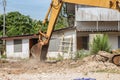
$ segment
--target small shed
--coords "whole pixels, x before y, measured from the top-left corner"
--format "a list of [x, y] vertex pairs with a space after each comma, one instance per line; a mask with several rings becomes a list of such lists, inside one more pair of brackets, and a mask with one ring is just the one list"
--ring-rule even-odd
[[[59, 53], [60, 55], [64, 55], [66, 57], [70, 57], [71, 53], [76, 52], [76, 31], [75, 27], [66, 27], [68, 28], [64, 28], [59, 30], [55, 30], [52, 35], [50, 41], [47, 55], [48, 59], [50, 57], [58, 57]], [[20, 36], [4, 37], [0, 38], [0, 39], [5, 40], [6, 40], [6, 52], [7, 58], [20, 58], [24, 59], [25, 58], [29, 58], [33, 56], [31, 55], [30, 51], [33, 45], [37, 43], [38, 41], [38, 35], [20, 35]]]
[[21, 58], [22, 59], [31, 57], [30, 50], [33, 45], [37, 43], [38, 39], [38, 36], [36, 35], [20, 35], [22, 36], [18, 36], [6, 37], [2, 37], [1, 39], [6, 41], [6, 54], [7, 58]]

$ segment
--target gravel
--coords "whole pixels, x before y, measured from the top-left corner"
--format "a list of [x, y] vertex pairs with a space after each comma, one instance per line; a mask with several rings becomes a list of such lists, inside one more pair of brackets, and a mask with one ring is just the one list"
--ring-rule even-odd
[[12, 62], [10, 61], [2, 63], [1, 61], [0, 66], [0, 80], [71, 80], [83, 78], [95, 78], [97, 80], [120, 80], [120, 67], [117, 66], [111, 63], [107, 62], [101, 62], [89, 60], [83, 61], [85, 60], [66, 60], [54, 63], [45, 63], [37, 62], [33, 60], [30, 60], [26, 61], [18, 61]]

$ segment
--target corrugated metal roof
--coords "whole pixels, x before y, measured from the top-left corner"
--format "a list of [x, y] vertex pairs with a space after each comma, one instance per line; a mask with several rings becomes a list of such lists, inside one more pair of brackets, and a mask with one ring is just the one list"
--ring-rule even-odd
[[[39, 38], [38, 34], [32, 34], [28, 35], [23, 35], [15, 36], [5, 37], [1, 37], [0, 39], [3, 40], [8, 40], [21, 39], [28, 39]], [[53, 31], [53, 33], [61, 31], [64, 31], [76, 28], [74, 27], [67, 27], [65, 28]]]
[[38, 35], [36, 34], [32, 34], [30, 35], [21, 35], [17, 36], [5, 37], [1, 37], [0, 39], [3, 40], [7, 40], [20, 39], [27, 39], [38, 38]]
[[68, 30], [76, 29], [76, 27], [75, 27], [71, 26], [73, 27], [68, 27], [57, 30], [56, 30], [52, 32], [56, 32]]
[[120, 32], [120, 31], [115, 29], [111, 29], [107, 30], [108, 29], [101, 30], [93, 29], [95, 30], [91, 29], [86, 29], [88, 30], [78, 30], [76, 31], [85, 32]]

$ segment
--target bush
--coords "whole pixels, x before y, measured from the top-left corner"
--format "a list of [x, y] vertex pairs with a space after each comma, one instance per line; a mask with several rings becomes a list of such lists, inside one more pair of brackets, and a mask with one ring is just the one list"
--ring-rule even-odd
[[93, 54], [97, 54], [99, 50], [100, 51], [103, 51], [110, 52], [111, 47], [108, 42], [108, 36], [106, 35], [102, 35], [104, 36], [97, 35], [93, 40], [92, 44], [90, 44], [90, 52]]
[[6, 55], [1, 55], [1, 58], [5, 58], [3, 59], [7, 58]]
[[78, 50], [75, 54], [75, 59], [83, 59], [85, 57], [90, 55], [90, 52], [86, 50], [82, 49], [83, 50]]

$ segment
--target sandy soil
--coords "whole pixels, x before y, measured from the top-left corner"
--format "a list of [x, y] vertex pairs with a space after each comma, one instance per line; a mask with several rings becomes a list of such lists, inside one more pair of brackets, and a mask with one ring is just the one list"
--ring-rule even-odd
[[0, 80], [72, 80], [82, 78], [95, 78], [97, 80], [120, 80], [120, 67], [117, 66], [111, 63], [107, 62], [100, 62], [91, 60], [87, 58], [88, 59], [80, 60], [67, 60], [56, 62], [49, 62], [43, 63], [38, 61], [32, 60], [21, 60], [17, 61], [13, 60], [1, 60], [0, 63]]

